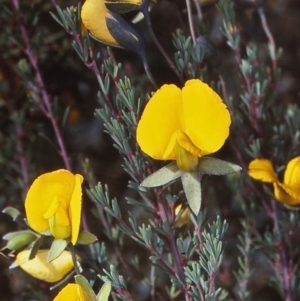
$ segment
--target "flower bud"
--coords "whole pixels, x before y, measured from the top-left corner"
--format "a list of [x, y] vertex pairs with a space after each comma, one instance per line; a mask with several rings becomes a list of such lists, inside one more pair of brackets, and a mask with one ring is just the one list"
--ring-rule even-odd
[[16, 232], [12, 232], [8, 233], [5, 235], [3, 237], [4, 240], [8, 240], [8, 242], [6, 246], [6, 248], [12, 251], [18, 250], [19, 249], [27, 245], [33, 241], [37, 238], [36, 234], [35, 234], [31, 231], [18, 231]]

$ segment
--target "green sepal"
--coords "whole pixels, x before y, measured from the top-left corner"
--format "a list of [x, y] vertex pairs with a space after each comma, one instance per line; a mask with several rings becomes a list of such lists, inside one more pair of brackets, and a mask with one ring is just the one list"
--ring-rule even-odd
[[85, 245], [94, 243], [95, 242], [98, 240], [96, 236], [93, 234], [84, 230], [81, 230], [79, 233], [78, 238], [76, 243]]
[[31, 244], [29, 258], [28, 258], [29, 260], [34, 258], [36, 255], [38, 250], [39, 250], [45, 239], [45, 236], [41, 236], [39, 237]]
[[109, 11], [119, 14], [123, 14], [127, 13], [131, 11], [138, 10], [140, 6], [141, 5], [138, 5], [126, 2], [118, 1], [120, 2], [115, 2], [105, 1], [105, 4]]
[[12, 269], [18, 267], [19, 265], [15, 259], [14, 263], [13, 261], [9, 267], [9, 269]]
[[107, 301], [109, 297], [111, 290], [111, 282], [107, 281], [109, 282], [105, 282], [101, 288], [96, 298], [97, 301]]
[[21, 214], [18, 210], [13, 207], [7, 207], [3, 209], [2, 212], [9, 215], [14, 220], [12, 221], [16, 221]]
[[239, 172], [242, 168], [238, 165], [222, 160], [211, 157], [203, 157], [199, 159], [199, 162], [195, 170], [196, 171], [202, 173], [200, 174], [217, 175], [225, 175], [237, 172]]
[[177, 165], [176, 162], [173, 162], [155, 172], [142, 181], [143, 182], [139, 186], [146, 187], [156, 187], [161, 186], [167, 184], [183, 175], [184, 171], [180, 170]]
[[183, 187], [189, 206], [195, 215], [198, 215], [199, 211], [200, 211], [202, 199], [201, 188], [201, 180], [200, 176], [198, 172], [185, 172], [181, 177]]
[[80, 275], [76, 275], [75, 278], [75, 282], [79, 285], [80, 285], [84, 292], [88, 295], [88, 299], [86, 299], [92, 301], [96, 300], [96, 296], [92, 288], [87, 280], [84, 276]]
[[69, 243], [69, 240], [61, 239], [54, 239], [50, 248], [47, 258], [47, 262], [50, 262], [60, 256], [62, 253], [66, 248]]

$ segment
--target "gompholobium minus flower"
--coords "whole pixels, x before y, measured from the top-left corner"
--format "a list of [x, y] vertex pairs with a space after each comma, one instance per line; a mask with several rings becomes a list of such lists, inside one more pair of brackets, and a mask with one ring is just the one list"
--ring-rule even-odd
[[110, 294], [111, 288], [111, 283], [106, 281], [96, 296], [90, 285], [86, 279], [86, 278], [81, 275], [76, 275], [75, 278], [75, 282], [77, 283], [73, 283], [69, 284], [60, 291], [53, 301], [67, 301], [65, 300], [72, 301], [107, 301]]
[[179, 177], [181, 177], [185, 193], [189, 204], [194, 213], [198, 214], [201, 203], [201, 191], [199, 174], [223, 175], [241, 170], [239, 166], [220, 160], [209, 157], [203, 157], [217, 151], [222, 147], [229, 134], [229, 127], [231, 123], [231, 118], [226, 106], [218, 94], [211, 89], [208, 85], [199, 80], [194, 79], [186, 82], [184, 87], [181, 89], [172, 84], [162, 86], [152, 97], [147, 104], [137, 127], [137, 141], [142, 150], [151, 157], [158, 160], [175, 160], [177, 163], [172, 163], [151, 175], [141, 183], [141, 186], [148, 187], [154, 187], [166, 184]]
[[67, 274], [73, 270], [74, 265], [71, 253], [68, 251], [63, 251], [60, 256], [50, 262], [49, 263], [47, 259], [49, 251], [44, 249], [42, 250], [38, 250], [34, 258], [29, 260], [31, 250], [25, 250], [20, 252], [16, 257], [16, 261], [17, 265], [13, 264], [11, 268], [19, 266], [26, 272], [35, 278], [51, 283], [59, 281], [64, 278]]
[[27, 221], [30, 227], [34, 230], [41, 233], [51, 234], [55, 239], [63, 239], [70, 240], [74, 246], [77, 241], [80, 229], [82, 202], [82, 190], [81, 185], [83, 181], [83, 177], [79, 174], [73, 174], [66, 170], [61, 169], [53, 172], [43, 174], [36, 179], [30, 187], [25, 200], [25, 206]]
[[270, 160], [266, 159], [256, 159], [250, 162], [248, 172], [251, 177], [257, 180], [264, 182], [273, 184], [275, 198], [280, 202], [291, 208], [295, 208], [300, 205], [300, 155], [290, 160], [287, 165], [284, 174], [283, 183], [279, 181], [275, 172], [272, 164]]

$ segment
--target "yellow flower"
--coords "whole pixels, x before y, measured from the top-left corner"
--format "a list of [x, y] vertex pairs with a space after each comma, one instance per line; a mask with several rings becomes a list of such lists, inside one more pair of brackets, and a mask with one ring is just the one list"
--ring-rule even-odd
[[69, 284], [60, 291], [53, 301], [64, 301], [68, 300], [69, 301], [92, 301], [87, 295], [80, 285], [73, 283], [71, 284]]
[[137, 129], [137, 141], [143, 151], [151, 157], [158, 160], [175, 160], [180, 169], [186, 171], [192, 171], [198, 166], [198, 158], [215, 152], [221, 148], [229, 134], [229, 128], [231, 121], [230, 115], [225, 105], [217, 94], [206, 84], [199, 80], [188, 80], [182, 90], [174, 85], [164, 85], [157, 91], [149, 101], [139, 122]]
[[47, 260], [49, 250], [38, 250], [36, 255], [33, 259], [29, 260], [29, 255], [31, 251], [29, 250], [25, 250], [17, 254], [16, 261], [21, 268], [29, 274], [34, 277], [38, 279], [46, 281], [51, 283], [56, 282], [60, 280], [75, 267], [73, 262], [71, 253], [69, 251], [65, 251], [58, 257], [49, 263]]
[[276, 199], [281, 202], [290, 207], [294, 207], [300, 204], [300, 156], [299, 156], [289, 161], [286, 167], [284, 175], [283, 183], [280, 182], [277, 177], [273, 167], [271, 161], [267, 159], [256, 159], [250, 162], [248, 172], [251, 177], [257, 180], [268, 183], [272, 183], [274, 188], [274, 194]]
[[97, 296], [95, 294], [86, 278], [81, 275], [77, 275], [76, 277], [75, 275], [75, 282], [77, 283], [69, 284], [63, 288], [55, 298], [53, 301], [66, 301], [64, 300], [73, 301], [107, 301], [110, 294], [111, 288], [111, 283], [109, 282], [104, 283]]
[[81, 18], [84, 25], [86, 29], [88, 29], [95, 38], [106, 44], [117, 47], [120, 47], [119, 43], [115, 39], [111, 34], [107, 26], [106, 18], [111, 16], [105, 4], [104, 0], [86, 0], [82, 7], [81, 14]]
[[75, 245], [77, 241], [80, 228], [82, 201], [82, 190], [81, 185], [83, 181], [83, 177], [78, 174], [73, 174], [66, 170], [57, 170], [57, 171], [46, 173], [37, 178], [30, 187], [25, 200], [25, 207], [28, 224], [29, 224], [31, 228], [38, 232], [45, 232], [49, 231], [56, 239], [71, 239], [72, 244]]

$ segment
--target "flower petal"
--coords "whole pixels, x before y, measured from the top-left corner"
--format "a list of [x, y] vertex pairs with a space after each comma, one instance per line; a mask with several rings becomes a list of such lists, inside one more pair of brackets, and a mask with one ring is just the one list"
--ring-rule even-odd
[[249, 168], [248, 173], [252, 178], [265, 182], [272, 183], [278, 182], [278, 180], [272, 165], [271, 161], [267, 159], [256, 159], [252, 161], [251, 161], [248, 168]]
[[34, 181], [29, 190], [26, 197], [25, 202], [25, 208], [27, 219], [29, 224], [35, 231], [40, 232], [45, 231], [49, 229], [49, 221], [44, 216], [50, 207], [53, 200], [57, 197], [65, 200], [68, 207], [69, 205], [74, 185], [74, 175], [66, 170], [59, 170], [52, 172], [43, 174]]
[[286, 169], [284, 175], [284, 184], [285, 184], [296, 189], [299, 189], [300, 191], [300, 156], [297, 157], [290, 160], [286, 167]]
[[72, 301], [76, 301], [80, 300], [81, 301], [85, 301], [79, 299], [78, 290], [78, 286], [80, 285], [73, 283], [71, 283], [64, 287], [58, 294], [53, 301], [67, 301], [65, 300]]
[[71, 241], [73, 245], [75, 245], [77, 241], [79, 233], [80, 227], [81, 218], [82, 200], [82, 190], [81, 185], [83, 181], [83, 177], [81, 175], [77, 174], [75, 176], [75, 186], [73, 191], [72, 198], [70, 204], [70, 215], [72, 226], [72, 232]]
[[173, 133], [182, 128], [182, 102], [180, 89], [174, 85], [164, 85], [154, 94], [147, 104], [137, 127], [137, 141], [143, 151], [151, 157], [155, 159], [166, 160], [171, 159], [175, 159], [175, 155], [173, 151], [176, 139], [175, 138], [173, 148], [171, 147], [170, 153], [165, 153]]
[[82, 21], [86, 28], [91, 32], [92, 36], [104, 43], [110, 45], [120, 47], [120, 46], [110, 33], [107, 27], [106, 21], [106, 17], [109, 12], [105, 5], [104, 0], [86, 0], [82, 7], [81, 13], [81, 17]]
[[279, 183], [274, 183], [274, 194], [277, 200], [283, 203], [288, 206], [292, 207], [296, 206], [300, 204], [300, 191], [299, 189], [295, 189], [286, 185]]
[[184, 122], [184, 130], [195, 146], [202, 150], [202, 155], [213, 153], [220, 149], [229, 135], [229, 127], [231, 123], [231, 118], [226, 106], [222, 101], [218, 94], [213, 91], [208, 85], [198, 80], [190, 80], [186, 82], [185, 86], [182, 90]]
[[64, 251], [60, 256], [49, 263], [47, 260], [49, 250], [39, 250], [34, 258], [30, 260], [29, 259], [30, 250], [24, 250], [16, 255], [16, 260], [20, 267], [29, 274], [34, 277], [38, 279], [46, 281], [51, 283], [56, 282], [60, 280], [75, 267], [73, 262], [71, 253], [68, 251]]

